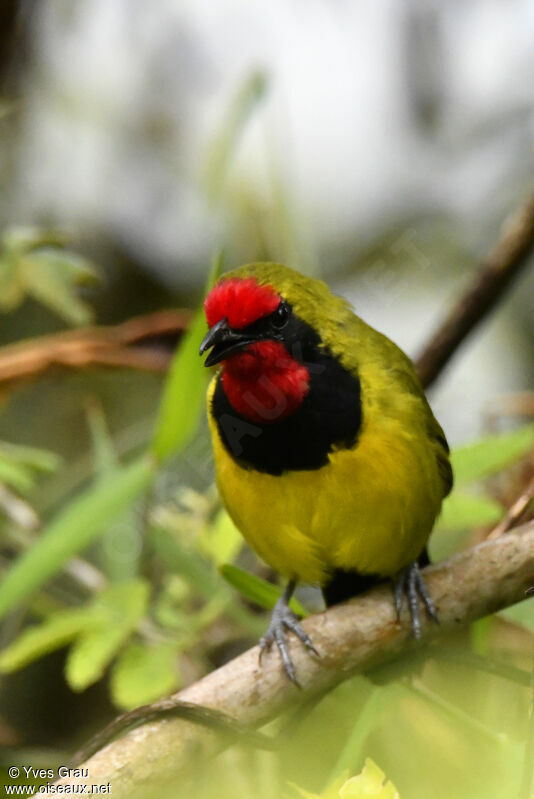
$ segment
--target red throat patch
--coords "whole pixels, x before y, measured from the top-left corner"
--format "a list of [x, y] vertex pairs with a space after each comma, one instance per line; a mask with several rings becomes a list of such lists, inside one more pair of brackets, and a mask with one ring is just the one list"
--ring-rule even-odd
[[[222, 382], [227, 397], [235, 411], [251, 421], [262, 424], [274, 423], [283, 419], [297, 410], [309, 390], [310, 375], [306, 367], [290, 356], [281, 341], [265, 340], [256, 343], [222, 361]], [[275, 311], [282, 299], [271, 286], [262, 286], [252, 277], [243, 279], [235, 278], [220, 281], [207, 296], [204, 305], [208, 325], [212, 327], [226, 317], [230, 328], [243, 329]]]
[[263, 341], [250, 345], [245, 351], [235, 354], [223, 362], [222, 382], [226, 394], [233, 408], [243, 416], [251, 421], [263, 424], [277, 423], [297, 410], [309, 390], [310, 375], [306, 367], [291, 357], [282, 343], [274, 341]]
[[244, 328], [276, 310], [280, 302], [280, 297], [271, 286], [260, 286], [254, 278], [240, 279], [236, 277], [218, 282], [207, 296], [204, 305], [207, 322], [210, 328], [226, 316], [230, 328], [239, 329]]

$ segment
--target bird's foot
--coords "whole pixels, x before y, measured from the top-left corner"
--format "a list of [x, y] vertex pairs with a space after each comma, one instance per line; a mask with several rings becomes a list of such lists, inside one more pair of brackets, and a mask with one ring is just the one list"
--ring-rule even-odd
[[415, 561], [400, 572], [393, 581], [395, 610], [399, 621], [402, 608], [404, 596], [407, 598], [411, 617], [411, 623], [413, 634], [416, 639], [421, 638], [421, 625], [419, 599], [422, 599], [428, 614], [439, 625], [439, 620], [435, 606], [426, 586], [420, 571], [418, 563]]
[[279, 598], [272, 612], [270, 624], [265, 634], [259, 641], [260, 652], [259, 659], [261, 663], [264, 652], [271, 649], [273, 642], [278, 647], [285, 671], [289, 678], [297, 687], [301, 687], [297, 679], [294, 665], [289, 652], [286, 631], [293, 632], [310, 653], [320, 656], [308, 634], [302, 628], [297, 617], [290, 608], [288, 604], [291, 592], [286, 589], [283, 595]]

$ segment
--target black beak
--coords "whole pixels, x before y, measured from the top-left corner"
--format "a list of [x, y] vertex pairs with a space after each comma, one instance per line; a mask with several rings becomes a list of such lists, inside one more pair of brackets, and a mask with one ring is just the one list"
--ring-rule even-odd
[[245, 333], [231, 329], [228, 325], [227, 319], [223, 318], [210, 329], [204, 338], [200, 347], [199, 354], [201, 355], [208, 349], [212, 348], [204, 364], [207, 367], [213, 366], [231, 355], [245, 348], [256, 340]]

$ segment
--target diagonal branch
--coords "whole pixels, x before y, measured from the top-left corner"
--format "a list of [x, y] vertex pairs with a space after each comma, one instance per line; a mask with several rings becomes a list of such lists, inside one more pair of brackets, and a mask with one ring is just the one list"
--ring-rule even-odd
[[463, 341], [471, 331], [493, 308], [500, 300], [505, 291], [526, 264], [534, 249], [534, 193], [527, 201], [504, 225], [501, 236], [494, 248], [483, 262], [472, 283], [464, 294], [454, 306], [428, 342], [415, 362], [417, 371], [422, 384], [426, 388], [435, 380]]
[[492, 540], [507, 532], [518, 525], [522, 518], [524, 518], [527, 512], [534, 502], [534, 478], [532, 478], [529, 483], [518, 498], [508, 510], [503, 518], [486, 537], [486, 540]]
[[[174, 696], [175, 700], [203, 706], [233, 718], [241, 725], [256, 727], [277, 716], [299, 701], [320, 695], [358, 671], [365, 671], [414, 646], [407, 613], [400, 624], [396, 624], [390, 587], [382, 586], [358, 598], [306, 619], [303, 625], [322, 654], [321, 659], [314, 659], [297, 643], [291, 642], [292, 655], [303, 691], [291, 684], [283, 672], [276, 651], [265, 657], [262, 669], [258, 663], [258, 647], [253, 648]], [[456, 555], [448, 561], [425, 569], [425, 579], [436, 604], [441, 621], [439, 629], [431, 623], [425, 624], [423, 636], [427, 641], [441, 632], [450, 631], [521, 600], [534, 579], [534, 522], [529, 522], [513, 532]], [[211, 756], [228, 744], [217, 731], [182, 719], [166, 718], [145, 725], [112, 742], [82, 765], [89, 773], [88, 777], [68, 777], [60, 783], [110, 784], [110, 791], [116, 799], [157, 795], [158, 788], [184, 778], [194, 755]]]

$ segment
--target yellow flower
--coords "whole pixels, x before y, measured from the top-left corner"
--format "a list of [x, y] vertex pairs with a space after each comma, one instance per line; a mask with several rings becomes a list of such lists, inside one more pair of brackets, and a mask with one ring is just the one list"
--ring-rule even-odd
[[347, 780], [345, 775], [335, 781], [320, 795], [306, 791], [293, 784], [293, 786], [304, 799], [400, 799], [398, 792], [390, 781], [385, 782], [385, 775], [372, 759], [367, 758], [362, 773]]
[[340, 799], [400, 799], [397, 791], [393, 784], [389, 781], [385, 782], [386, 776], [377, 765], [369, 758], [367, 758], [363, 770], [360, 775], [354, 777], [345, 782], [339, 791], [339, 795]]

